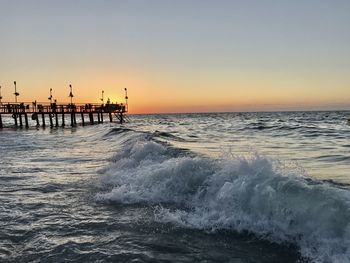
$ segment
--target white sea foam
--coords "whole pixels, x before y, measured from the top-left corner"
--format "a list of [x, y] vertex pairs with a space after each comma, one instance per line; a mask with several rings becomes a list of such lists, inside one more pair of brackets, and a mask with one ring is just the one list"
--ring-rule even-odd
[[[274, 169], [271, 160], [257, 155], [249, 159], [237, 157], [225, 160], [216, 160], [200, 157], [181, 157], [169, 151], [169, 147], [153, 141], [147, 140], [145, 135], [138, 135], [129, 140], [123, 151], [115, 156], [114, 163], [103, 172], [102, 183], [110, 191], [101, 193], [96, 196], [97, 200], [102, 201], [125, 203], [139, 203], [158, 204], [155, 214], [156, 220], [163, 222], [169, 222], [186, 227], [211, 230], [224, 229], [229, 229], [240, 232], [248, 231], [262, 238], [279, 243], [286, 242], [296, 244], [300, 249], [301, 254], [315, 262], [350, 262], [350, 192], [328, 184], [312, 181], [292, 173]], [[174, 203], [176, 209], [163, 208], [162, 203]]]

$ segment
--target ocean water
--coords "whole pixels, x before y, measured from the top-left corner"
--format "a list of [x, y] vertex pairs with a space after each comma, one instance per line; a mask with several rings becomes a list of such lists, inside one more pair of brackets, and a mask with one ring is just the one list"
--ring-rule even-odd
[[71, 128], [22, 129], [6, 128], [0, 131], [0, 262], [264, 262], [350, 262], [350, 139], [349, 112], [286, 112], [282, 113], [222, 113], [200, 114], [138, 115], [130, 116], [131, 122], [122, 125], [107, 123], [99, 125]]

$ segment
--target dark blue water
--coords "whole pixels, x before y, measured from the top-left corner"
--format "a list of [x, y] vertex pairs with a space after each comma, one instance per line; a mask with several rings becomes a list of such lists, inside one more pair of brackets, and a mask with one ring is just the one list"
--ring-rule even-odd
[[201, 114], [145, 115], [131, 116], [132, 122], [122, 126], [114, 124], [72, 128], [42, 129], [4, 129], [0, 131], [0, 262], [64, 262], [68, 261], [99, 262], [329, 262], [350, 262], [350, 127], [347, 123], [348, 112], [299, 112], [294, 113], [223, 113]]

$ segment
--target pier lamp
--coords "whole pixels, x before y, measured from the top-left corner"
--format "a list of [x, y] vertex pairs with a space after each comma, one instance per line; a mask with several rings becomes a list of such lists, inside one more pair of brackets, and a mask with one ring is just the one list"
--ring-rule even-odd
[[126, 112], [128, 109], [128, 99], [127, 88], [125, 88], [125, 98]]
[[17, 98], [20, 94], [17, 92], [16, 85], [16, 81], [14, 81], [15, 91], [14, 96], [15, 94], [15, 103], [17, 103]]
[[71, 106], [73, 104], [72, 101], [72, 100], [74, 96], [72, 92], [72, 86], [70, 83], [69, 88], [70, 86], [70, 92], [69, 96], [71, 99]]
[[103, 105], [104, 102], [104, 90], [102, 90], [102, 98], [101, 99]]
[[53, 98], [52, 93], [52, 88], [50, 88], [50, 97], [49, 95], [48, 100], [50, 100], [50, 105], [52, 102], [52, 96]]

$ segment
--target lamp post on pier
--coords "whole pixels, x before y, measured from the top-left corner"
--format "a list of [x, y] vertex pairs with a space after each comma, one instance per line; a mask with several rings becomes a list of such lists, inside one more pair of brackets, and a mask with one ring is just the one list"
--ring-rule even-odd
[[69, 96], [71, 100], [71, 106], [73, 104], [72, 101], [72, 100], [74, 96], [72, 92], [72, 85], [69, 85], [70, 89], [70, 93]]
[[103, 105], [104, 103], [104, 90], [102, 90], [102, 96], [101, 99]]
[[15, 103], [17, 103], [17, 98], [20, 94], [17, 92], [16, 85], [16, 81], [14, 81], [15, 91], [14, 96], [15, 94]]
[[48, 100], [50, 100], [50, 104], [52, 104], [52, 96], [53, 98], [52, 93], [52, 88], [50, 88], [50, 97], [49, 95]]
[[0, 105], [2, 105], [2, 97], [3, 99], [1, 92], [1, 85], [0, 88]]
[[126, 111], [128, 111], [128, 99], [127, 88], [125, 88], [125, 100], [126, 106], [125, 104], [126, 108]]

